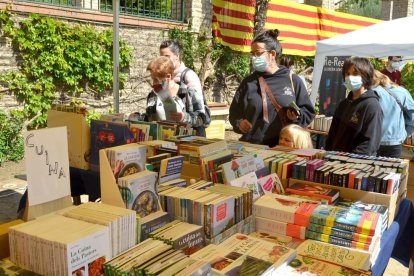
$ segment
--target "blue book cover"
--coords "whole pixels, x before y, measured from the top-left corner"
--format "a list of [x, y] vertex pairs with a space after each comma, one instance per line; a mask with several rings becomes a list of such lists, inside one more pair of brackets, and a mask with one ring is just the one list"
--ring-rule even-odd
[[130, 131], [128, 125], [124, 123], [108, 122], [109, 121], [91, 120], [91, 153], [90, 160], [91, 170], [95, 171], [99, 171], [99, 150], [111, 147], [127, 144], [135, 142], [134, 136]]

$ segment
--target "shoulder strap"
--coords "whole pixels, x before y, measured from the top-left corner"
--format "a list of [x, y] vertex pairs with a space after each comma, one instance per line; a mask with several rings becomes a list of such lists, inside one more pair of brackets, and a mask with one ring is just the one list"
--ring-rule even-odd
[[292, 77], [293, 73], [291, 71], [289, 75], [289, 76], [291, 84], [292, 89], [295, 96], [296, 98], [296, 94], [295, 89], [293, 83]]
[[284, 127], [287, 124], [286, 119], [282, 111], [283, 110], [282, 108], [276, 100], [266, 82], [262, 76], [261, 75], [258, 79], [260, 84], [262, 100], [263, 104], [263, 118], [265, 122], [269, 123], [268, 119], [267, 100], [266, 93], [269, 98], [277, 113]]
[[186, 67], [182, 72], [180, 78], [180, 84], [185, 84], [185, 76], [188, 71], [191, 70], [190, 68]]
[[395, 94], [388, 88], [387, 87], [383, 87], [395, 100], [401, 109], [401, 110], [405, 116], [404, 112], [405, 114], [405, 110], [401, 102]]

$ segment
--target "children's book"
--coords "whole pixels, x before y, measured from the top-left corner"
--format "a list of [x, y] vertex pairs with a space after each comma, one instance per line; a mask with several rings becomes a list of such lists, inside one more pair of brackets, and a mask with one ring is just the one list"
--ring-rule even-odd
[[338, 189], [328, 188], [317, 185], [312, 185], [304, 183], [293, 183], [295, 184], [289, 186], [286, 190], [288, 192], [296, 194], [315, 197], [324, 199], [329, 200], [330, 205], [331, 204], [339, 197], [339, 193], [340, 193]]

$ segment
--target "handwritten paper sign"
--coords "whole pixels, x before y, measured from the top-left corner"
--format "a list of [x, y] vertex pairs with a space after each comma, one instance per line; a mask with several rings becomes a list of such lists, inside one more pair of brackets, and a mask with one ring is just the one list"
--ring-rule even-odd
[[62, 198], [70, 195], [70, 183], [69, 168], [68, 149], [67, 132], [66, 127], [59, 127], [55, 128], [48, 128], [25, 132], [24, 137], [25, 157], [28, 186], [28, 197], [30, 206], [36, 205]]

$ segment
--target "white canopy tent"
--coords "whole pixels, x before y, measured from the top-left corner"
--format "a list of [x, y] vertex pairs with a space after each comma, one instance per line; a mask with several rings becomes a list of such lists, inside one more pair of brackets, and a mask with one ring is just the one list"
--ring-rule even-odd
[[413, 58], [414, 54], [414, 35], [412, 35], [414, 28], [414, 16], [383, 22], [335, 37], [317, 42], [313, 76], [311, 102], [315, 104], [326, 56], [350, 56], [373, 57], [381, 58], [391, 56], [402, 56], [404, 60]]

